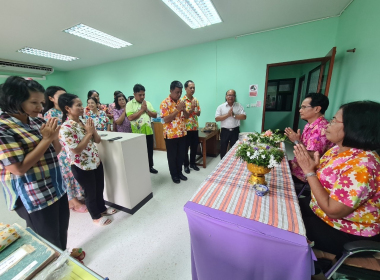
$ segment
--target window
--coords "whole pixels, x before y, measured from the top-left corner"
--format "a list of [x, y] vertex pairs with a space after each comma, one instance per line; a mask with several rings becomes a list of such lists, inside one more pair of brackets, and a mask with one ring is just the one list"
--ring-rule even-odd
[[292, 79], [268, 80], [267, 94], [266, 101], [266, 111], [292, 111], [292, 107], [295, 87], [295, 83], [296, 79], [292, 77]]

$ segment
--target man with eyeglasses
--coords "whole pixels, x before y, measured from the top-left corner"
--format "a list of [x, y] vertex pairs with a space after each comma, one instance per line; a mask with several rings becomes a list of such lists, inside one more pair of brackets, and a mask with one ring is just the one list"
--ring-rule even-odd
[[221, 122], [221, 133], [220, 137], [221, 141], [221, 147], [220, 152], [221, 160], [227, 152], [228, 143], [231, 147], [235, 144], [239, 137], [239, 133], [240, 121], [246, 119], [246, 114], [242, 105], [236, 102], [236, 90], [231, 89], [226, 92], [226, 102], [222, 104], [217, 108], [215, 116], [215, 122]]
[[[325, 112], [329, 105], [329, 100], [325, 95], [317, 93], [311, 93], [306, 96], [301, 105], [299, 110], [301, 119], [302, 119], [308, 122], [305, 126], [302, 135], [299, 128], [296, 133], [289, 127], [285, 129], [285, 135], [295, 144], [303, 144], [308, 151], [310, 156], [314, 159], [314, 154], [317, 150], [321, 156], [334, 145], [326, 137], [325, 131], [329, 123], [324, 117]], [[307, 181], [303, 172], [298, 163], [296, 158], [295, 158], [289, 162], [293, 178], [295, 183], [303, 184]]]

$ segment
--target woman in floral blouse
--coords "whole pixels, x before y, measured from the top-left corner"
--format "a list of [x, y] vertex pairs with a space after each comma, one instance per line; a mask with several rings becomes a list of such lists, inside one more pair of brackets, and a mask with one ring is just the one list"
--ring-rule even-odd
[[[100, 99], [100, 97], [99, 92], [98, 92], [94, 90], [90, 90], [88, 93], [87, 97], [88, 99], [91, 97], [95, 98], [97, 101], [97, 105], [98, 109], [104, 111], [109, 119], [112, 119], [113, 117], [112, 113], [110, 112], [108, 108], [105, 104], [101, 104]], [[85, 109], [85, 114], [90, 111], [90, 108], [87, 106]]]
[[115, 109], [113, 110], [114, 120], [114, 125], [116, 126], [116, 130], [114, 131], [121, 132], [122, 132], [132, 133], [131, 126], [129, 119], [126, 116], [126, 110], [125, 112], [127, 101], [127, 100], [124, 94], [118, 94], [115, 98]]
[[[70, 164], [67, 159], [67, 155], [65, 149], [62, 149], [58, 155], [58, 159], [64, 183], [67, 188], [67, 194], [69, 202], [69, 208], [77, 212], [84, 213], [88, 212], [86, 206], [77, 199], [84, 196], [84, 192], [78, 182], [74, 178], [72, 173]], [[62, 112], [58, 104], [58, 99], [61, 94], [66, 93], [66, 90], [61, 87], [55, 86], [51, 86], [46, 89], [45, 94], [45, 101], [44, 116], [45, 122], [52, 118], [56, 118], [58, 122], [58, 125], [62, 125]]]
[[60, 139], [63, 144], [67, 154], [71, 165], [72, 172], [75, 178], [81, 185], [85, 192], [85, 202], [88, 210], [94, 222], [99, 225], [108, 225], [112, 221], [103, 216], [115, 214], [117, 212], [114, 208], [105, 208], [105, 202], [103, 197], [104, 185], [104, 174], [103, 167], [98, 154], [98, 150], [94, 143], [100, 143], [101, 140], [95, 128], [93, 120], [90, 117], [85, 124], [79, 119], [83, 114], [83, 109], [81, 100], [75, 95], [65, 93], [60, 96], [59, 101], [59, 105], [63, 113], [63, 122], [59, 135]]
[[[308, 239], [315, 242], [315, 248], [340, 256], [345, 243], [358, 240], [373, 240], [380, 241], [380, 189], [378, 185], [380, 181], [380, 158], [374, 150], [380, 148], [380, 104], [372, 101], [361, 101], [342, 105], [331, 121], [326, 130], [327, 139], [337, 145], [324, 154], [320, 160], [318, 151], [314, 155], [314, 159], [311, 158], [306, 148], [300, 144], [296, 145], [294, 153], [306, 177], [312, 192], [311, 198], [300, 199], [300, 205], [306, 229]], [[324, 279], [321, 273], [314, 279]]]
[[90, 110], [86, 112], [84, 116], [86, 120], [90, 118], [92, 119], [95, 125], [97, 131], [110, 131], [110, 121], [105, 112], [101, 110], [99, 110], [97, 106], [99, 101], [95, 98], [91, 97], [87, 99], [87, 106]]

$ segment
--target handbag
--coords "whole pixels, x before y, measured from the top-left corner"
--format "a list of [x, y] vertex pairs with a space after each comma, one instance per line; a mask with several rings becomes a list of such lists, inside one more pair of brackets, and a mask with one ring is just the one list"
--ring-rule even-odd
[[207, 133], [218, 130], [218, 128], [216, 122], [206, 122], [205, 127], [201, 129], [202, 132], [206, 132]]

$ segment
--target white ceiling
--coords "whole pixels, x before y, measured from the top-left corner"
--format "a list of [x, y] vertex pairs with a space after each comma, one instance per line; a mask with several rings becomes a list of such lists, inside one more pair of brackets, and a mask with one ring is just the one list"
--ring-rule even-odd
[[[163, 51], [240, 35], [260, 31], [281, 27], [337, 15], [352, 1], [349, 0], [212, 0], [222, 19], [222, 23], [198, 29], [191, 29], [173, 12], [160, 0], [18, 0], [16, 1], [2, 1], [1, 5], [0, 26], [0, 58], [52, 66], [56, 69], [66, 71]], [[63, 32], [61, 31], [78, 23], [82, 23], [130, 42], [134, 46], [118, 49], [110, 48]], [[72, 62], [66, 62], [24, 54], [15, 51], [26, 46], [81, 58]]]

